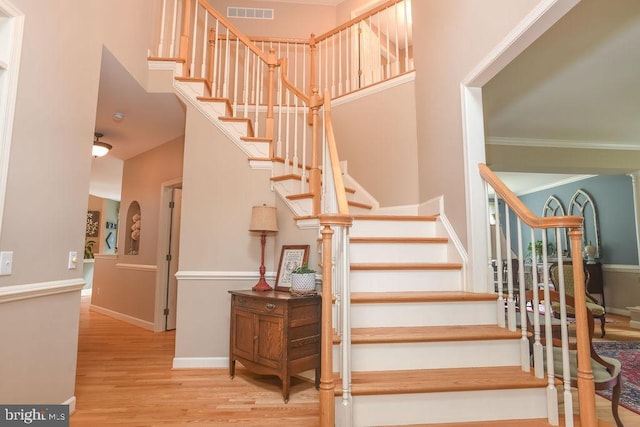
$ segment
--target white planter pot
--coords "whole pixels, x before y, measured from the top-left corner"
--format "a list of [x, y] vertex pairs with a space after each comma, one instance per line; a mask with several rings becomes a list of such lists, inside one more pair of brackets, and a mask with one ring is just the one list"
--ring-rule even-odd
[[291, 273], [291, 291], [295, 293], [303, 294], [316, 293], [315, 284], [315, 273], [305, 273], [301, 274]]

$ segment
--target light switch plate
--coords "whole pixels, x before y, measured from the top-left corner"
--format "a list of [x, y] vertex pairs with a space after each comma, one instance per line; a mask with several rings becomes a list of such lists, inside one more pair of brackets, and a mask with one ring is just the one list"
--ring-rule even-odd
[[73, 269], [77, 268], [77, 261], [78, 263], [77, 252], [75, 251], [71, 251], [69, 252], [68, 265], [68, 269]]
[[0, 253], [0, 275], [8, 275], [12, 274], [12, 261], [13, 251], [3, 251], [1, 252]]

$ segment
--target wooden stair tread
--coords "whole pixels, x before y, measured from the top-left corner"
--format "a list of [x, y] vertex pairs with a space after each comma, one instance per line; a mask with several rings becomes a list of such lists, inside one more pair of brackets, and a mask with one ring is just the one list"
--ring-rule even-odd
[[239, 138], [243, 141], [248, 142], [258, 142], [271, 143], [271, 139], [270, 138], [262, 137], [258, 137], [252, 136], [254, 137], [246, 136], [248, 137], [243, 137]]
[[521, 332], [513, 331], [494, 325], [454, 325], [450, 326], [421, 326], [399, 327], [352, 328], [351, 333], [351, 344], [396, 343], [439, 342], [470, 341], [499, 340], [519, 339], [522, 335]]
[[407, 244], [416, 243], [446, 243], [450, 240], [446, 237], [350, 237], [350, 243], [409, 243]]
[[351, 271], [358, 270], [430, 270], [462, 270], [462, 263], [452, 263], [442, 262], [440, 263], [351, 263], [350, 268]]
[[184, 77], [178, 76], [174, 78], [178, 81], [185, 82], [192, 82], [205, 83], [206, 81], [207, 80], [203, 78], [189, 77]]
[[290, 200], [299, 200], [304, 199], [313, 198], [313, 194], [309, 193], [300, 193], [302, 194], [297, 194], [287, 195], [286, 198]]
[[147, 60], [150, 61], [160, 61], [169, 62], [186, 63], [185, 59], [181, 58], [171, 57], [166, 57], [148, 56]]
[[374, 214], [370, 215], [353, 215], [354, 220], [377, 220], [400, 221], [434, 221], [439, 217], [436, 215], [427, 216], [401, 215], [387, 215]]
[[435, 292], [423, 291], [408, 291], [406, 292], [352, 292], [351, 297], [351, 303], [372, 303], [395, 302], [444, 302], [497, 301], [497, 295], [488, 293], [477, 293], [457, 291], [439, 291]]
[[[397, 371], [382, 371], [352, 372], [352, 392], [354, 396], [363, 395], [426, 393], [519, 389], [532, 388], [544, 388], [549, 384], [545, 378], [536, 378], [533, 373], [523, 372], [519, 366], [455, 368]], [[334, 373], [334, 380], [336, 384], [336, 395], [341, 395], [341, 381], [338, 373]]]
[[298, 181], [301, 179], [301, 175], [295, 174], [285, 174], [287, 175], [282, 175], [271, 177], [271, 181], [277, 182], [289, 180], [294, 180]]
[[371, 209], [374, 208], [370, 205], [369, 204], [352, 201], [347, 201], [348, 205], [348, 206], [362, 208], [367, 209]]

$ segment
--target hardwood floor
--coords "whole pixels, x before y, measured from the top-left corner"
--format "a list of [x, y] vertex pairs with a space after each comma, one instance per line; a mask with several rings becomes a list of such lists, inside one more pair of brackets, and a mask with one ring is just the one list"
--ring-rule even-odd
[[[311, 380], [293, 378], [291, 386], [291, 396], [288, 404], [283, 403], [279, 380], [275, 377], [254, 375], [238, 364], [235, 378], [230, 380], [227, 369], [172, 369], [175, 336], [174, 332], [154, 333], [89, 310], [90, 297], [82, 297], [76, 388], [76, 411], [71, 417], [70, 426], [103, 426], [112, 425], [145, 426], [174, 426], [190, 424], [201, 426], [235, 425], [240, 426], [317, 426], [319, 414], [318, 395]], [[614, 322], [607, 324], [607, 339], [640, 339], [640, 331], [629, 328], [627, 318], [613, 316]], [[600, 419], [612, 422], [610, 402], [597, 396], [598, 415]], [[640, 416], [621, 407], [620, 412], [626, 427], [640, 427]], [[574, 396], [574, 408], [578, 398]]]
[[71, 417], [71, 426], [89, 426], [126, 425], [132, 426], [181, 425], [191, 424], [199, 426], [215, 425], [262, 426], [314, 426], [318, 424], [319, 413], [318, 394], [312, 382], [292, 378], [290, 401], [284, 405], [279, 380], [275, 377], [253, 375], [238, 364], [235, 378], [231, 380], [227, 369], [172, 369], [175, 336], [174, 332], [154, 333], [89, 310], [89, 298], [83, 297], [81, 313], [76, 388], [76, 411]]

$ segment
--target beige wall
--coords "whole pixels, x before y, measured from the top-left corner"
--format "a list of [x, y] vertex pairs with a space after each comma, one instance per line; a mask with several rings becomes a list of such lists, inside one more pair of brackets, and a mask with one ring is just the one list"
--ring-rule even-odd
[[[182, 177], [184, 142], [179, 138], [125, 161], [123, 171], [123, 182], [118, 234], [118, 253], [116, 257], [97, 258], [95, 263], [92, 299], [92, 305], [145, 322], [153, 324], [156, 292], [156, 273], [163, 271], [158, 266], [158, 241], [160, 218], [161, 187], [163, 183], [178, 180]], [[125, 254], [125, 241], [130, 238], [130, 230], [126, 228], [128, 207], [134, 201], [138, 201], [141, 211], [141, 230], [139, 251], [138, 255]]]
[[[260, 236], [248, 231], [252, 206], [264, 204], [278, 207], [278, 225], [280, 230], [276, 235], [268, 237], [265, 252], [265, 264], [267, 272], [275, 272], [282, 244], [312, 244], [315, 237], [314, 231], [300, 232], [293, 223], [292, 215], [285, 205], [276, 200], [275, 192], [270, 189], [270, 170], [252, 170], [245, 155], [217, 128], [192, 107], [187, 108], [184, 171], [183, 186], [176, 342], [175, 358], [206, 358], [224, 361], [228, 353], [229, 298], [228, 289], [249, 289], [257, 282], [260, 263]], [[197, 278], [184, 277], [194, 274], [201, 276]]]
[[373, 196], [377, 199], [381, 207], [418, 204], [418, 185], [416, 119], [414, 89], [414, 81], [406, 83], [332, 107], [332, 118], [340, 158], [347, 161], [349, 174]]
[[[102, 46], [108, 40], [111, 49], [129, 69], [141, 75], [145, 64], [148, 35], [144, 22], [153, 0], [116, 0], [107, 2], [66, 0], [43, 2], [39, 0], [10, 0], [25, 16], [20, 68], [0, 246], [2, 251], [13, 251], [13, 273], [0, 278], [0, 319], [5, 327], [0, 329], [0, 342], [12, 344], [0, 345], [0, 401], [7, 403], [73, 403], [80, 296], [80, 290], [7, 302], [6, 294], [27, 294], [34, 288], [54, 289], [66, 283], [82, 284], [82, 263], [75, 269], [67, 269], [69, 250], [83, 254], [91, 159], [91, 144], [93, 140]], [[128, 63], [135, 58], [136, 66]]]
[[80, 289], [74, 291], [7, 302], [0, 301], [0, 322], [3, 326], [0, 331], [0, 339], [2, 343], [0, 347], [0, 376], [2, 380], [0, 384], [0, 401], [4, 404], [60, 404], [72, 398], [74, 394], [80, 295]]
[[412, 2], [414, 30], [413, 38], [416, 75], [416, 99], [419, 182], [420, 201], [424, 202], [444, 194], [446, 214], [463, 243], [467, 241], [464, 166], [460, 83], [471, 71], [540, 1], [536, 0], [486, 0], [481, 2], [470, 0], [422, 0]]
[[247, 19], [231, 18], [230, 22], [243, 33], [249, 36], [282, 37], [308, 39], [312, 32], [317, 35], [334, 28], [336, 24], [335, 7], [331, 6], [312, 4], [298, 4], [276, 1], [262, 1], [258, 2], [243, 0], [209, 0], [210, 4], [226, 18], [227, 6], [274, 9], [274, 20]]

